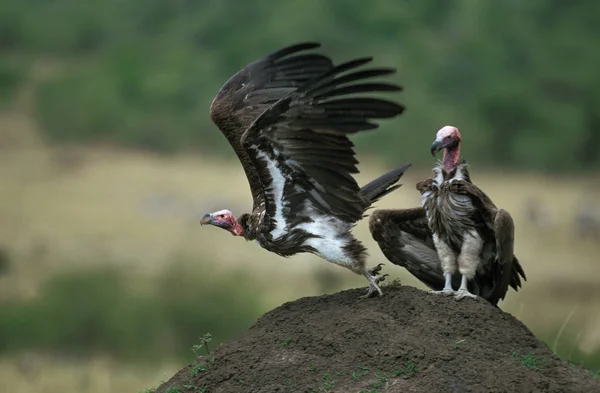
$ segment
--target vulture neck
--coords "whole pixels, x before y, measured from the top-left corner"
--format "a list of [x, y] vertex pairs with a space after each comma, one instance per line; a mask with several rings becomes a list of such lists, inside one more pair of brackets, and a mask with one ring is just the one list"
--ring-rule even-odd
[[257, 236], [257, 225], [255, 221], [256, 217], [252, 215], [246, 213], [241, 215], [236, 222], [237, 236], [243, 236], [247, 240], [255, 240]]
[[444, 149], [443, 154], [443, 163], [445, 171], [448, 173], [455, 169], [459, 162], [460, 158], [460, 140], [456, 145], [450, 148]]

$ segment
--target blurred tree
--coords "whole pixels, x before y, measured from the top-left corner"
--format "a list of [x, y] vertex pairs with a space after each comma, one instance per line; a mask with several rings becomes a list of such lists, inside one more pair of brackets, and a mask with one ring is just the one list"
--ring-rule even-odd
[[390, 161], [431, 162], [426, 152], [433, 133], [444, 124], [456, 124], [469, 138], [463, 149], [470, 160], [489, 164], [553, 170], [599, 169], [600, 70], [600, 3], [590, 0], [571, 1], [545, 0], [518, 1], [426, 0], [416, 2], [340, 0], [291, 2], [219, 0], [108, 0], [92, 3], [69, 0], [10, 0], [0, 3], [0, 97], [16, 97], [19, 86], [31, 71], [19, 65], [26, 60], [35, 59], [33, 70], [43, 69], [46, 64], [58, 65], [55, 71], [38, 79], [35, 113], [50, 140], [91, 142], [104, 141], [164, 152], [195, 148], [212, 153], [225, 152], [233, 157], [224, 139], [208, 119], [208, 107], [213, 96], [228, 77], [245, 64], [270, 51], [298, 41], [319, 40], [338, 62], [371, 53], [378, 65], [394, 65], [400, 70], [396, 80], [406, 87], [401, 99], [407, 106], [407, 113], [396, 121], [385, 123], [382, 131], [359, 136], [360, 145]]

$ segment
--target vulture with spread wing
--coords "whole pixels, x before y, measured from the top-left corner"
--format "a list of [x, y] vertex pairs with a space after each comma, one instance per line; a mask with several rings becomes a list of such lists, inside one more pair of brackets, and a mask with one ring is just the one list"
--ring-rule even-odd
[[[521, 285], [521, 279], [526, 280], [525, 273], [514, 253], [514, 223], [509, 213], [496, 207], [488, 196], [471, 182], [466, 161], [460, 157], [461, 135], [456, 127], [447, 126], [439, 130], [431, 149], [433, 155], [443, 150], [443, 159], [433, 170], [435, 176], [416, 184], [422, 199], [422, 207], [402, 210], [377, 210], [370, 217], [370, 230], [385, 256], [394, 264], [402, 266], [436, 293], [454, 295], [457, 299], [480, 296], [495, 305], [504, 298], [510, 285], [516, 292]], [[454, 291], [453, 287], [459, 287], [458, 291]]]
[[367, 296], [382, 293], [378, 285], [383, 276], [377, 276], [381, 267], [366, 269], [366, 248], [350, 232], [372, 203], [399, 187], [397, 183], [409, 164], [383, 175], [360, 188], [351, 174], [358, 172], [352, 143], [346, 135], [377, 128], [372, 119], [393, 118], [403, 112], [404, 106], [383, 99], [361, 96], [356, 93], [401, 91], [401, 87], [388, 83], [366, 81], [371, 78], [393, 74], [396, 70], [387, 68], [356, 69], [370, 62], [372, 58], [361, 58], [335, 66], [328, 56], [311, 52], [299, 52], [320, 47], [315, 43], [303, 43], [284, 48], [248, 65], [226, 82], [212, 102], [210, 113], [212, 119], [228, 140], [241, 162], [249, 182], [253, 199], [253, 211], [235, 218], [229, 209], [203, 215], [200, 223], [217, 226], [248, 240], [256, 240], [261, 247], [285, 257], [308, 252], [365, 276], [370, 284]]

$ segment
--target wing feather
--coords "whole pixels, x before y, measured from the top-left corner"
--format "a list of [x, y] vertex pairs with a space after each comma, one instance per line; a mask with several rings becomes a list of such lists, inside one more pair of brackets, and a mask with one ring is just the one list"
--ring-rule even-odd
[[[358, 172], [352, 144], [346, 134], [377, 128], [378, 124], [370, 123], [374, 119], [390, 118], [403, 112], [404, 106], [383, 99], [366, 97], [348, 98], [330, 98], [340, 96], [339, 86], [351, 83], [355, 91], [366, 92], [390, 91], [393, 85], [380, 89], [381, 84], [363, 83], [365, 79], [389, 74], [394, 70], [378, 68], [339, 75], [369, 62], [371, 58], [363, 58], [341, 64], [292, 92], [264, 111], [243, 134], [242, 143], [255, 167], [263, 185], [269, 185], [273, 178], [273, 164], [277, 167], [279, 177], [304, 191], [304, 201], [308, 201], [315, 210], [324, 215], [333, 216], [345, 222], [353, 223], [361, 219], [369, 203], [359, 194], [360, 188], [351, 174]], [[274, 193], [265, 189], [265, 204], [267, 212], [271, 217], [275, 214], [278, 201], [272, 200]], [[298, 215], [298, 210], [305, 207], [297, 192], [293, 204], [282, 201], [290, 215]]]
[[226, 82], [212, 101], [210, 109], [210, 117], [224, 135], [234, 150], [243, 167], [251, 188], [255, 208], [263, 203], [264, 191], [260, 178], [248, 154], [241, 143], [242, 134], [264, 110], [305, 83], [327, 72], [333, 68], [333, 64], [330, 58], [324, 55], [313, 53], [298, 53], [320, 47], [319, 43], [306, 42], [289, 46], [267, 55], [255, 62], [248, 65], [234, 75]]
[[497, 208], [490, 198], [478, 187], [471, 182], [463, 181], [457, 181], [452, 183], [452, 191], [469, 196], [475, 208], [481, 212], [481, 217], [485, 222], [485, 226], [493, 234], [491, 238], [484, 236], [484, 241], [492, 244], [492, 253], [483, 253], [483, 272], [478, 273], [476, 277], [482, 296], [495, 305], [504, 298], [510, 286], [517, 292], [521, 285], [521, 279], [526, 280], [525, 273], [520, 263], [514, 254], [514, 222], [510, 214], [505, 210]]
[[430, 289], [439, 290], [444, 287], [444, 278], [437, 252], [433, 242], [432, 234], [429, 228], [424, 208], [413, 208], [411, 209], [387, 210], [377, 210], [372, 213], [369, 222], [369, 228], [373, 238], [378, 244], [381, 250], [388, 260], [397, 265], [405, 268]]

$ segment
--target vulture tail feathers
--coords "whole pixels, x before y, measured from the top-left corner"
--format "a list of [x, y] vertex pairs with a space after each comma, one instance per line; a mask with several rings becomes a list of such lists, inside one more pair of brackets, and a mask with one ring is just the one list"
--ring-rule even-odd
[[405, 172], [412, 164], [409, 163], [401, 167], [391, 171], [381, 176], [370, 182], [361, 188], [360, 194], [368, 200], [372, 204], [401, 186], [396, 184]]
[[521, 277], [523, 281], [527, 281], [525, 273], [519, 261], [514, 255], [512, 265], [512, 275], [510, 285], [516, 292], [522, 286], [522, 282]]

